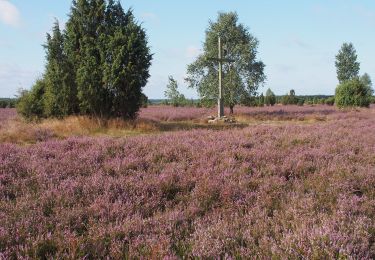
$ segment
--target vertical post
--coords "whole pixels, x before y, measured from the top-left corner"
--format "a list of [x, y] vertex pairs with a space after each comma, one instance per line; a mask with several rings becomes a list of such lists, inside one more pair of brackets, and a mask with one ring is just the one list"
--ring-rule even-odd
[[218, 118], [222, 118], [224, 115], [224, 105], [223, 100], [222, 77], [222, 50], [221, 39], [219, 35], [218, 40], [218, 50], [219, 68], [219, 88], [218, 107]]

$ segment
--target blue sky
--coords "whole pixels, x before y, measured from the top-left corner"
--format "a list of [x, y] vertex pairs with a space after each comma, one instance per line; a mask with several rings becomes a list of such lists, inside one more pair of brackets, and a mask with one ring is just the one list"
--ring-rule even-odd
[[[352, 42], [356, 48], [361, 66], [361, 73], [368, 73], [375, 80], [375, 0], [318, 0], [314, 1], [288, 0], [271, 0], [263, 1], [241, 0], [153, 0], [122, 0], [124, 9], [132, 7], [136, 17], [146, 30], [154, 57], [149, 82], [144, 91], [151, 98], [162, 98], [169, 75], [173, 76], [179, 81], [180, 91], [188, 97], [197, 97], [195, 90], [187, 89], [183, 80], [185, 76], [187, 65], [192, 62], [201, 50], [209, 20], [215, 20], [219, 11], [236, 11], [239, 16], [239, 21], [248, 27], [253, 35], [260, 41], [259, 50], [259, 57], [266, 65], [267, 82], [260, 91], [265, 92], [268, 87], [279, 95], [287, 93], [292, 88], [299, 94], [333, 94], [337, 83], [335, 68], [335, 56], [343, 42]], [[19, 88], [30, 88], [34, 81], [43, 74], [45, 60], [42, 45], [45, 40], [45, 35], [50, 29], [55, 17], [63, 24], [67, 21], [71, 0], [0, 0], [0, 97], [13, 97]]]

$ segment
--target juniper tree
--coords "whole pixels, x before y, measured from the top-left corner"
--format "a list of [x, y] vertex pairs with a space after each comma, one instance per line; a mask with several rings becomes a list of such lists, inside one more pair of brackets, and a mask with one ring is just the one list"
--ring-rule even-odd
[[149, 69], [152, 58], [148, 45], [145, 31], [135, 21], [132, 11], [125, 12], [119, 2], [109, 1], [108, 6], [104, 0], [78, 0], [73, 2], [70, 19], [67, 24], [67, 49], [72, 62], [76, 68], [76, 80], [81, 112], [101, 116], [120, 116], [126, 118], [134, 118], [141, 105], [141, 99], [142, 89], [146, 84], [149, 77]]
[[63, 116], [77, 112], [88, 115], [104, 117], [113, 117], [134, 118], [144, 99], [142, 89], [146, 84], [149, 77], [149, 68], [151, 64], [152, 56], [149, 49], [146, 34], [142, 27], [136, 22], [131, 9], [125, 13], [120, 2], [111, 0], [73, 0], [71, 11], [64, 33], [61, 33], [58, 23], [54, 25], [52, 35], [47, 35], [46, 52], [47, 63], [46, 71], [42, 80], [45, 91], [40, 98], [43, 102], [43, 108], [45, 116]]
[[125, 13], [119, 2], [110, 1], [107, 9], [106, 18], [106, 43], [104, 51], [105, 55], [104, 68], [104, 83], [111, 96], [112, 102], [111, 112], [118, 116], [126, 118], [134, 118], [137, 112], [142, 105], [142, 89], [146, 84], [149, 77], [149, 68], [151, 64], [152, 57], [148, 46], [146, 34], [144, 30], [140, 25], [136, 23], [132, 10], [129, 10]]
[[47, 34], [47, 41], [44, 46], [46, 50], [46, 60], [45, 85], [46, 87], [44, 97], [44, 112], [46, 116], [57, 116], [57, 117], [69, 115], [77, 111], [77, 100], [76, 95], [77, 95], [75, 86], [73, 73], [64, 50], [64, 41], [63, 34], [61, 33], [58, 21], [56, 20], [52, 30], [52, 35]]

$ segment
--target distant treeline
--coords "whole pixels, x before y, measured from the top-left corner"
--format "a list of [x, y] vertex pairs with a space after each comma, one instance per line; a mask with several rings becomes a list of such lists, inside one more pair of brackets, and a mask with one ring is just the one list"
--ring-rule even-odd
[[[303, 104], [310, 105], [321, 104], [334, 105], [334, 95], [307, 95], [295, 96], [291, 98], [290, 95], [286, 95], [282, 96], [280, 95], [275, 97], [275, 104], [280, 104], [287, 105], [291, 104], [298, 105], [305, 105]], [[239, 105], [250, 106], [262, 106], [267, 105], [266, 98], [261, 95], [254, 97], [250, 97], [241, 101]], [[199, 99], [185, 99], [183, 103], [178, 104], [178, 106], [200, 106], [204, 107], [207, 106], [216, 105], [215, 100], [210, 103], [204, 103]], [[167, 99], [149, 99], [148, 102], [149, 105], [173, 105], [171, 101]]]
[[18, 99], [12, 98], [0, 98], [0, 108], [15, 108], [17, 100]]

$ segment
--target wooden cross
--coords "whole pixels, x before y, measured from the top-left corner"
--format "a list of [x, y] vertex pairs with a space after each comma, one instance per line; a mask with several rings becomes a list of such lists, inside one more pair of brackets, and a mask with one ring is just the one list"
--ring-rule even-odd
[[219, 64], [219, 88], [218, 107], [218, 118], [220, 118], [224, 117], [224, 102], [223, 97], [222, 78], [222, 66], [224, 62], [230, 63], [235, 62], [235, 61], [231, 59], [227, 59], [222, 57], [222, 49], [221, 38], [219, 35], [218, 40], [218, 58], [210, 58], [207, 60], [217, 61]]

